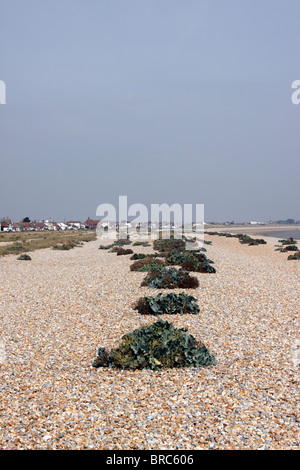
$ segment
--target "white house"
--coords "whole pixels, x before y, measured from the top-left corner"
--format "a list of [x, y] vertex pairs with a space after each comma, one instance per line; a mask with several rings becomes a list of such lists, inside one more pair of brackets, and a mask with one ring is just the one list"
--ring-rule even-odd
[[61, 222], [60, 222], [57, 224], [61, 230], [65, 230], [69, 228], [68, 227], [65, 223]]

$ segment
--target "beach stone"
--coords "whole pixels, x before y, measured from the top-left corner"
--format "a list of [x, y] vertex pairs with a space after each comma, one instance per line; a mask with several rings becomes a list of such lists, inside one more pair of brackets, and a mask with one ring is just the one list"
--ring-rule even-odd
[[[288, 261], [286, 256], [274, 250], [279, 238], [268, 237], [268, 243], [252, 247], [240, 243], [235, 237], [205, 236], [214, 243], [207, 245], [207, 256], [215, 262], [216, 274], [196, 273], [200, 287], [183, 291], [197, 298], [200, 309], [199, 315], [175, 315], [173, 321], [175, 328], [187, 328], [189, 333], [205, 344], [216, 357], [217, 363], [213, 367], [201, 368], [150, 370], [121, 370], [93, 367], [92, 363], [99, 347], [114, 349], [123, 335], [145, 325], [151, 325], [156, 319], [133, 310], [132, 306], [140, 296], [156, 296], [161, 290], [140, 286], [145, 273], [130, 272], [131, 256], [119, 256], [106, 250], [99, 250], [99, 240], [87, 243], [78, 250], [39, 250], [34, 252], [30, 263], [16, 262], [16, 255], [8, 255], [0, 259], [0, 315], [1, 319], [0, 352], [0, 446], [2, 450], [61, 450], [92, 449], [96, 450], [139, 449], [223, 450], [242, 449], [299, 450], [299, 347], [299, 263]], [[136, 252], [153, 253], [152, 247], [136, 246]], [[168, 315], [161, 315], [163, 321], [169, 321]]]

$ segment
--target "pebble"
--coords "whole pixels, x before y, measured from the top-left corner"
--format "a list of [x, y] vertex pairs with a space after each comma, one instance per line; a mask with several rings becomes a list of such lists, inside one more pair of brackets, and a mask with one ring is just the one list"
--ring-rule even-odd
[[[140, 286], [144, 273], [130, 272], [130, 256], [118, 256], [105, 250], [98, 250], [99, 241], [90, 242], [67, 252], [48, 249], [33, 252], [31, 262], [19, 262], [14, 254], [0, 259], [0, 449], [93, 449], [97, 450], [164, 449], [194, 450], [199, 449], [240, 449], [299, 450], [299, 296], [300, 262], [287, 260], [285, 254], [274, 251], [278, 239], [267, 238], [268, 244], [256, 246], [241, 245], [236, 238], [207, 237], [213, 244], [207, 246], [207, 256], [215, 262], [216, 274], [198, 274], [200, 288], [185, 291], [197, 298], [200, 308], [199, 316], [162, 315], [163, 320], [172, 321], [176, 327], [188, 327], [188, 332], [203, 342], [216, 357], [217, 365], [209, 368], [123, 371], [92, 367], [98, 347], [112, 348], [118, 346], [121, 336], [145, 324], [150, 324], [158, 318], [144, 317], [132, 309], [133, 302], [143, 295], [155, 295], [161, 291]], [[133, 247], [136, 252], [152, 252], [151, 247]]]

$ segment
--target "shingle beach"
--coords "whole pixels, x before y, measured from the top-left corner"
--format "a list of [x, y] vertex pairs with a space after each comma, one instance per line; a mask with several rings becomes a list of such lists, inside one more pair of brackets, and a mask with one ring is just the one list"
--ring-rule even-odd
[[[217, 273], [192, 273], [199, 278], [200, 287], [184, 290], [198, 299], [200, 313], [196, 315], [161, 315], [162, 319], [172, 322], [176, 328], [188, 328], [188, 333], [203, 342], [216, 359], [217, 364], [207, 368], [168, 369], [160, 371], [96, 368], [92, 365], [99, 347], [115, 348], [123, 335], [143, 325], [157, 321], [157, 317], [141, 315], [131, 306], [142, 295], [155, 295], [161, 291], [140, 286], [146, 273], [130, 271], [130, 255], [122, 256], [99, 249], [100, 241], [92, 241], [68, 251], [45, 249], [31, 253], [31, 261], [18, 261], [15, 254], [0, 258], [0, 449], [57, 449], [136, 450], [259, 449], [300, 449], [299, 409], [299, 385], [300, 339], [299, 329], [300, 261], [287, 261], [287, 254], [274, 251], [279, 239], [265, 237], [266, 245], [253, 246], [243, 245], [235, 238], [204, 236], [213, 243], [207, 246], [207, 256], [213, 261]], [[152, 248], [136, 246], [132, 249], [138, 253], [154, 252]]]

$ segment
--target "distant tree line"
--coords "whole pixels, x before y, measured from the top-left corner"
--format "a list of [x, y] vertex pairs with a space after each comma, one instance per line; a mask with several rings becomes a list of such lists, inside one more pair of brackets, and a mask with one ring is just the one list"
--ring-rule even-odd
[[288, 218], [290, 219], [282, 220], [275, 221], [275, 223], [282, 224], [286, 224], [290, 225], [291, 224], [300, 223], [300, 221], [295, 221], [295, 219], [294, 219]]

